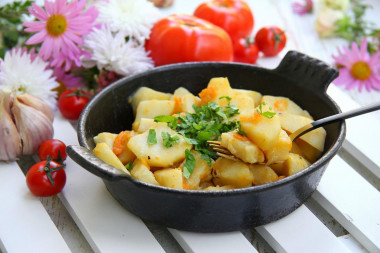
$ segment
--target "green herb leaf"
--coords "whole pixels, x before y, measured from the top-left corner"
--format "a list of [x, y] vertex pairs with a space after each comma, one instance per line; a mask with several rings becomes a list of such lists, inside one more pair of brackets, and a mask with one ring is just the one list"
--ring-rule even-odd
[[260, 104], [256, 109], [257, 112], [263, 116], [269, 119], [273, 118], [276, 114], [275, 112], [271, 111], [272, 109], [270, 106], [268, 111], [263, 111], [263, 110], [262, 106], [267, 104], [264, 102]]
[[183, 174], [186, 179], [188, 179], [192, 173], [194, 169], [196, 163], [194, 155], [187, 149], [185, 151], [185, 155], [186, 159], [183, 170]]
[[231, 97], [227, 96], [223, 96], [219, 98], [219, 100], [224, 99], [228, 99], [226, 100], [230, 101], [233, 99]]
[[154, 121], [157, 122], [164, 122], [168, 123], [172, 122], [176, 120], [176, 117], [168, 115], [162, 115], [154, 117]]
[[126, 166], [125, 164], [125, 168], [129, 171], [133, 169], [132, 167], [133, 161], [129, 162]]
[[156, 131], [153, 129], [149, 129], [148, 139], [147, 140], [148, 144], [156, 144], [157, 142], [156, 135]]
[[[176, 131], [183, 136], [186, 142], [194, 145], [194, 149], [201, 154], [201, 158], [207, 161], [208, 165], [211, 166], [212, 161], [218, 158], [216, 154], [206, 141], [211, 140], [218, 140], [223, 132], [229, 132], [238, 129], [240, 125], [238, 121], [228, 119], [240, 113], [238, 109], [235, 105], [229, 105], [223, 107], [214, 102], [209, 103], [201, 106], [193, 105], [194, 113], [188, 113], [177, 116], [161, 116], [155, 117], [155, 121], [160, 122], [167, 122], [169, 127]], [[230, 97], [224, 96], [219, 99], [226, 99], [230, 102]], [[191, 175], [192, 170], [184, 169], [184, 173], [190, 173]]]
[[179, 137], [178, 135], [174, 135], [172, 136], [167, 132], [162, 132], [161, 134], [163, 142], [163, 145], [168, 148], [172, 147], [173, 144], [179, 142]]

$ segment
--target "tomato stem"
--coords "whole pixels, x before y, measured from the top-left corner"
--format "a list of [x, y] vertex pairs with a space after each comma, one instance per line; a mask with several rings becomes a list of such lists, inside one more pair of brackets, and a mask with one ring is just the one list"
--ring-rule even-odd
[[52, 169], [50, 166], [50, 161], [51, 163], [52, 159], [50, 156], [47, 156], [47, 159], [45, 165], [43, 169], [37, 171], [41, 171], [43, 170], [46, 174], [49, 180], [53, 187], [54, 186], [55, 186], [53, 178], [51, 172], [54, 172], [59, 170], [65, 167], [65, 165], [62, 165], [58, 167]]
[[275, 45], [275, 49], [277, 50], [279, 42], [285, 43], [281, 37], [284, 33], [284, 31], [281, 31], [281, 33], [279, 33], [273, 28], [271, 28], [271, 32], [272, 31], [274, 35]]
[[66, 97], [75, 96], [83, 97], [86, 97], [90, 99], [92, 98], [91, 96], [87, 94], [81, 89], [70, 89], [69, 90], [73, 92], [64, 96]]

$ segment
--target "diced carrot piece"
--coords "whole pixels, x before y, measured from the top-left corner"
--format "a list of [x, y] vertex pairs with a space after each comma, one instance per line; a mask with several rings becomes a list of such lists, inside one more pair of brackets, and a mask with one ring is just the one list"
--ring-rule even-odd
[[173, 114], [179, 113], [183, 111], [182, 108], [182, 101], [181, 97], [174, 96], [174, 102], [175, 102], [173, 111], [172, 115]]
[[125, 146], [125, 145], [133, 135], [131, 132], [132, 131], [123, 131], [119, 133], [115, 139], [114, 143], [113, 144], [113, 152], [117, 155], [121, 154], [122, 153]]
[[242, 141], [248, 141], [249, 139], [245, 136], [241, 135], [237, 133], [236, 132], [233, 136], [234, 138]]
[[287, 101], [284, 99], [280, 99], [276, 101], [273, 105], [275, 107], [276, 111], [285, 111], [287, 108]]
[[199, 94], [199, 96], [201, 99], [200, 105], [205, 104], [212, 101], [217, 95], [217, 91], [216, 87], [210, 86], [205, 89], [202, 90]]

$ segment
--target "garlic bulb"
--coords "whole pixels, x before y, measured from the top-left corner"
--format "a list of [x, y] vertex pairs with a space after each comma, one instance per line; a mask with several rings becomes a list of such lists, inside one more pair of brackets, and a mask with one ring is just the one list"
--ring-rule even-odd
[[52, 121], [42, 112], [32, 107], [27, 105], [20, 102], [16, 97], [13, 101], [12, 111], [14, 118], [20, 137], [22, 141], [22, 153], [25, 155], [33, 154], [37, 151], [40, 144], [44, 141], [53, 138], [53, 130]]
[[14, 122], [10, 113], [11, 95], [10, 91], [0, 91], [0, 161], [3, 160], [7, 161], [16, 159], [16, 157], [20, 155], [22, 150], [21, 140]]
[[44, 102], [41, 98], [28, 94], [23, 94], [17, 96], [18, 101], [28, 106], [32, 107], [37, 110], [41, 112], [52, 122], [53, 122], [54, 116], [52, 109], [48, 106], [46, 102]]

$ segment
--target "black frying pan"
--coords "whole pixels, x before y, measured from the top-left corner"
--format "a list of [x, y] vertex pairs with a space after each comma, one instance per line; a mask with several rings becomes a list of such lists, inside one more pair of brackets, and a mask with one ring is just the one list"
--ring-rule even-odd
[[289, 51], [276, 69], [270, 70], [251, 65], [228, 63], [187, 63], [164, 66], [120, 80], [105, 89], [90, 101], [82, 113], [78, 123], [78, 138], [81, 146], [69, 146], [66, 151], [70, 157], [85, 169], [102, 178], [108, 190], [126, 209], [140, 217], [155, 223], [182, 230], [202, 232], [220, 232], [240, 230], [265, 224], [276, 220], [292, 212], [309, 198], [316, 188], [328, 163], [341, 146], [345, 136], [345, 122], [331, 124], [325, 127], [327, 134], [324, 153], [318, 160], [306, 169], [295, 175], [268, 184], [247, 188], [216, 192], [176, 190], [147, 184], [139, 181], [102, 162], [88, 151], [94, 149], [93, 137], [104, 131], [117, 133], [130, 128], [134, 119], [131, 105], [127, 102], [131, 95], [141, 86], [146, 86], [159, 91], [170, 92], [181, 86], [196, 94], [206, 87], [211, 77], [228, 77], [231, 87], [258, 91], [265, 95], [283, 96], [288, 97], [305, 109], [316, 119], [339, 113], [340, 109], [326, 93], [327, 86], [338, 74], [337, 70], [320, 61], [294, 51]]

